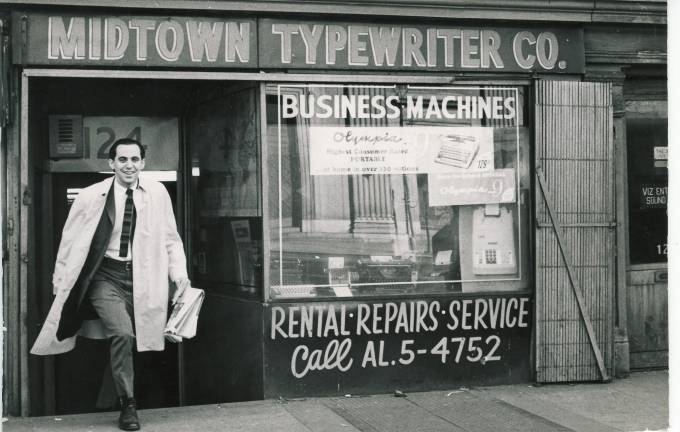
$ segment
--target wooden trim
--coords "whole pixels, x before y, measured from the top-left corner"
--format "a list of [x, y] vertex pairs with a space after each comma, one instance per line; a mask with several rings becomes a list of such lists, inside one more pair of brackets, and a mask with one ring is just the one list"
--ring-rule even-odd
[[269, 155], [267, 137], [266, 98], [266, 84], [261, 82], [258, 89], [259, 93], [258, 116], [260, 124], [259, 132], [260, 162], [260, 180], [262, 228], [262, 260], [263, 282], [262, 301], [267, 302], [270, 296], [270, 248], [271, 244], [269, 220], [270, 219], [269, 198], [269, 180], [268, 161]]
[[[5, 371], [4, 375], [7, 391], [3, 392], [3, 396], [7, 398], [6, 406], [6, 412], [12, 415], [21, 415], [21, 391], [22, 383], [20, 375], [20, 357], [21, 347], [20, 343], [19, 312], [20, 293], [19, 276], [17, 270], [19, 266], [19, 235], [20, 201], [19, 180], [20, 141], [19, 136], [20, 125], [18, 120], [7, 129], [6, 160], [7, 186], [6, 206], [7, 212], [7, 237], [6, 242], [8, 253], [8, 259], [3, 267], [5, 271], [3, 295], [7, 295], [3, 311], [7, 330], [5, 334], [6, 340], [4, 347], [5, 363]], [[20, 93], [19, 79], [12, 79], [13, 95]], [[20, 104], [15, 96], [12, 102], [15, 112], [19, 112]]]
[[[0, 295], [0, 309], [3, 317], [8, 317], [7, 304], [8, 306], [8, 298], [7, 294], [10, 290], [6, 288], [10, 286], [7, 282], [7, 270], [6, 261], [9, 257], [8, 238], [8, 224], [7, 217], [10, 216], [8, 210], [7, 200], [9, 188], [7, 182], [11, 180], [8, 174], [8, 149], [7, 140], [8, 134], [6, 124], [0, 132], [0, 179], [6, 180], [0, 183], [0, 198], [1, 202], [0, 221], [0, 248], [2, 271], [0, 278], [0, 284], [3, 288]], [[7, 378], [9, 375], [10, 370], [8, 362], [8, 344], [7, 339], [9, 326], [3, 322], [0, 334], [0, 364], [5, 372], [0, 379], [4, 388], [10, 387]], [[6, 408], [8, 405], [8, 392], [6, 391], [1, 394], [2, 408], [0, 414], [5, 415]], [[7, 102], [9, 107], [10, 101]]]
[[375, 82], [394, 82], [450, 84], [455, 81], [453, 77], [437, 75], [430, 76], [398, 74], [390, 75], [345, 73], [341, 74], [307, 73], [292, 73], [230, 72], [178, 71], [160, 70], [162, 71], [134, 70], [88, 69], [55, 69], [27, 68], [24, 72], [27, 76], [36, 77], [102, 78], [151, 79], [163, 79], [176, 80], [181, 79], [204, 80], [257, 81], [316, 82], [364, 82], [368, 83]]
[[610, 0], [599, 0], [594, 2], [592, 18], [593, 22], [601, 22], [646, 24], [667, 23], [667, 5], [665, 0], [652, 0], [632, 1]]
[[448, 85], [463, 84], [467, 85], [480, 84], [488, 84], [490, 80], [496, 85], [531, 85], [530, 77], [511, 74], [499, 74], [487, 75], [475, 73], [460, 75], [411, 74], [405, 73], [386, 74], [382, 73], [359, 73], [348, 71], [344, 73], [321, 73], [317, 71], [312, 71], [308, 73], [289, 73], [277, 72], [273, 73], [257, 72], [214, 72], [192, 71], [169, 71], [92, 69], [64, 69], [26, 68], [23, 72], [26, 76], [33, 77], [64, 78], [96, 78], [119, 79], [158, 79], [179, 80], [183, 79], [200, 80], [211, 80], [288, 82], [295, 83], [342, 83], [389, 84]]
[[616, 323], [621, 333], [627, 337], [627, 291], [626, 268], [629, 254], [628, 247], [628, 204], [627, 159], [626, 124], [625, 115], [613, 119], [614, 126], [616, 133], [614, 137], [614, 160], [615, 176], [614, 183], [616, 200], [615, 205], [617, 221], [616, 236], [617, 253], [616, 258], [616, 304], [617, 316]]
[[642, 264], [628, 265], [625, 271], [645, 271], [664, 270], [668, 270], [668, 263], [653, 263], [649, 264]]
[[335, 15], [364, 17], [379, 16], [415, 18], [478, 19], [497, 19], [501, 16], [506, 20], [523, 21], [530, 20], [548, 22], [559, 21], [574, 22], [651, 23], [667, 23], [667, 6], [665, 0], [609, 1], [575, 0], [560, 0], [547, 2], [542, 0], [515, 0], [511, 2], [500, 0], [395, 0], [388, 2], [377, 0], [365, 0], [361, 2], [350, 2], [323, 0], [312, 2], [301, 0], [274, 0], [253, 2], [244, 0], [218, 1], [212, 0], [170, 0], [150, 2], [145, 0], [130, 0], [119, 2], [108, 0], [26, 0], [7, 2], [16, 5], [74, 6], [93, 8], [112, 8], [158, 10], [164, 10], [220, 12], [224, 11], [267, 14], [298, 13], [317, 15]]
[[20, 332], [19, 353], [21, 374], [21, 416], [30, 416], [30, 384], [28, 366], [28, 356], [29, 352], [28, 339], [28, 296], [29, 290], [28, 272], [29, 259], [32, 255], [29, 250], [29, 222], [31, 207], [24, 199], [29, 191], [30, 174], [28, 144], [28, 122], [29, 118], [28, 105], [28, 97], [29, 85], [27, 76], [22, 75], [21, 99], [20, 164], [20, 176], [19, 203], [20, 208], [19, 277], [20, 304], [19, 314]]
[[[615, 66], [619, 65], [618, 75], [621, 74], [620, 65], [663, 65], [667, 63], [667, 56], [668, 46], [666, 26], [652, 25], [639, 25], [623, 23], [615, 26], [606, 24], [594, 24], [585, 26], [583, 35], [586, 64], [606, 64]], [[644, 72], [646, 77], [648, 72]], [[649, 67], [644, 70], [648, 71]]]
[[259, 159], [260, 163], [261, 188], [260, 193], [262, 217], [262, 272], [263, 270], [261, 300], [263, 303], [261, 320], [263, 332], [260, 342], [260, 348], [262, 353], [261, 376], [262, 378], [260, 392], [261, 396], [265, 394], [267, 375], [267, 368], [265, 359], [266, 351], [267, 331], [265, 327], [266, 320], [265, 315], [269, 310], [266, 305], [270, 298], [270, 279], [271, 251], [269, 203], [269, 182], [268, 159], [269, 157], [267, 135], [266, 100], [266, 83], [261, 82], [258, 88], [259, 95], [258, 114], [260, 125], [259, 131], [260, 155]]
[[667, 52], [620, 52], [598, 51], [586, 51], [585, 55], [586, 59], [586, 63], [611, 63], [634, 64], [667, 64]]

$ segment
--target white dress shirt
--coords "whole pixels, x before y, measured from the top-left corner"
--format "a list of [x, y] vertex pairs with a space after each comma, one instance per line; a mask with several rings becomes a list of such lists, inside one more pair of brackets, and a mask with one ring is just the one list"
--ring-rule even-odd
[[[120, 241], [123, 223], [127, 188], [119, 184], [119, 182], [114, 179], [114, 187], [113, 187], [115, 207], [115, 212], [114, 223], [109, 244], [105, 253], [105, 256], [120, 261], [132, 261], [132, 242], [129, 244], [127, 257], [120, 257]], [[138, 186], [138, 180], [130, 189], [136, 190]]]

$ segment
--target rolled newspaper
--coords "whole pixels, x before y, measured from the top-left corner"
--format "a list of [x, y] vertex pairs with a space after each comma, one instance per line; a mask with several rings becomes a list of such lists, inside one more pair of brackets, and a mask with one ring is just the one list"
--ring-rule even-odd
[[197, 327], [198, 318], [205, 294], [202, 289], [187, 287], [174, 306], [165, 328], [164, 334], [184, 338], [191, 338], [195, 336]]

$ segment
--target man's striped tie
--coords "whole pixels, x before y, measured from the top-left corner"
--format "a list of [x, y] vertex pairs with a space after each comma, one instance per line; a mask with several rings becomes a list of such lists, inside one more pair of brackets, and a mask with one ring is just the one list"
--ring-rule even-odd
[[126, 191], [126, 197], [123, 221], [121, 233], [119, 252], [119, 257], [124, 258], [128, 256], [129, 245], [132, 241], [134, 234], [134, 230], [136, 215], [133, 199], [133, 190], [129, 188]]

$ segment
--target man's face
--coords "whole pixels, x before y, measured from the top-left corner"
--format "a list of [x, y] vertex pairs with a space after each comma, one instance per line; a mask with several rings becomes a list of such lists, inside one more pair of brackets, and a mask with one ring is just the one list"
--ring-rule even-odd
[[128, 187], [134, 184], [137, 180], [141, 171], [145, 165], [145, 160], [141, 158], [140, 148], [135, 144], [121, 144], [116, 149], [116, 156], [114, 160], [109, 159], [109, 165], [112, 170], [114, 170], [116, 180], [123, 186]]

